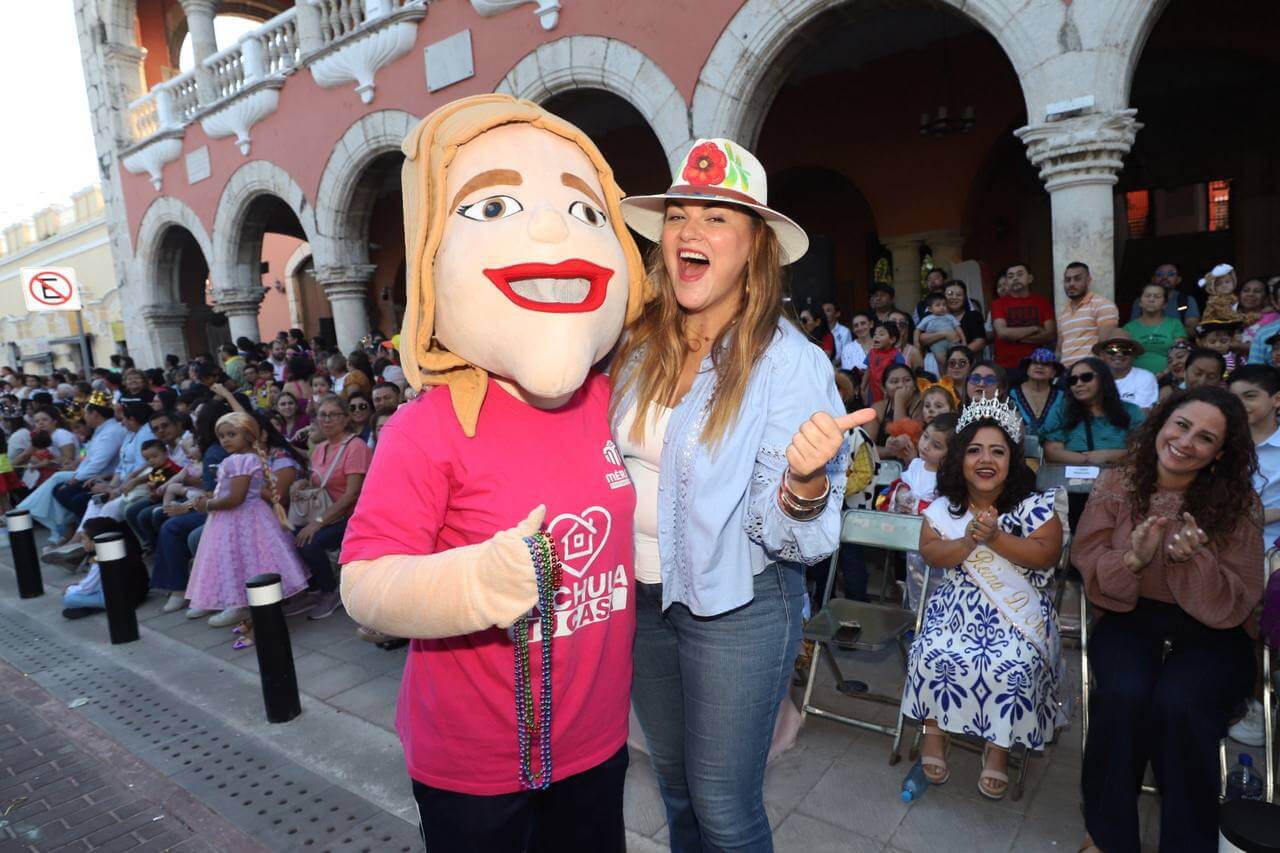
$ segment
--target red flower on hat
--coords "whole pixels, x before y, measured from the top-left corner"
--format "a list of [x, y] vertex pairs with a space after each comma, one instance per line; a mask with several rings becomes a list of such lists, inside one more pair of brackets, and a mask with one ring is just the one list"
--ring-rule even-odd
[[682, 175], [683, 180], [690, 185], [699, 186], [715, 185], [724, 182], [728, 160], [726, 153], [713, 143], [708, 142], [694, 148], [689, 154]]

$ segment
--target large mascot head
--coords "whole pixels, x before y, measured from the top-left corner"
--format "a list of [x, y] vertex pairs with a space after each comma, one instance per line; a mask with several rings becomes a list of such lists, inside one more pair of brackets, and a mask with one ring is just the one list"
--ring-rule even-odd
[[533, 402], [561, 400], [582, 385], [591, 367], [611, 351], [626, 320], [640, 310], [644, 284], [643, 264], [619, 209], [622, 194], [600, 152], [581, 130], [532, 103], [501, 95], [481, 95], [452, 102], [427, 116], [404, 141], [403, 193], [406, 218], [408, 308], [402, 334], [402, 364], [410, 385], [450, 384], [455, 412], [466, 434], [472, 436], [490, 375], [507, 380]]

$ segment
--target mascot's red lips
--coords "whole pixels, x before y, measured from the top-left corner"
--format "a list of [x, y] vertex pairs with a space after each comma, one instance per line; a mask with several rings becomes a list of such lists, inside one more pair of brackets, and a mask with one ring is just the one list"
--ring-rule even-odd
[[513, 303], [529, 310], [552, 313], [580, 313], [594, 311], [602, 305], [607, 294], [607, 285], [614, 272], [582, 259], [571, 259], [554, 264], [528, 262], [501, 268], [483, 270], [484, 275]]

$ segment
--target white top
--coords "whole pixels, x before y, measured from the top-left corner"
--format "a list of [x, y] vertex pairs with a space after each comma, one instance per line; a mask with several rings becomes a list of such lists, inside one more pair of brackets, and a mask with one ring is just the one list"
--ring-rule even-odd
[[56, 451], [69, 444], [78, 451], [79, 447], [78, 439], [74, 433], [64, 428], [56, 428], [51, 436], [52, 449]]
[[933, 501], [937, 495], [937, 471], [928, 471], [923, 460], [918, 457], [912, 460], [901, 476], [901, 480], [910, 488], [913, 495], [918, 501]]
[[629, 437], [634, 422], [635, 408], [629, 409], [620, 420], [617, 443], [623, 457], [623, 461], [636, 492], [636, 507], [634, 519], [635, 573], [637, 583], [660, 584], [662, 580], [658, 536], [658, 501], [659, 469], [664, 437], [673, 409], [655, 404], [650, 411], [649, 422], [638, 444]]
[[1145, 410], [1152, 408], [1158, 400], [1159, 393], [1158, 382], [1154, 374], [1146, 369], [1136, 367], [1132, 367], [1126, 376], [1115, 380], [1120, 396], [1123, 401], [1131, 403]]

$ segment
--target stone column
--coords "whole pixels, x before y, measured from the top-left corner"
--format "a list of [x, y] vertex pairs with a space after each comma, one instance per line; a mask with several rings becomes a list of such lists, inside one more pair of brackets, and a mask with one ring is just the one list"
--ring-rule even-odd
[[1043, 271], [1053, 285], [1057, 310], [1062, 310], [1066, 295], [1057, 284], [1066, 265], [1077, 260], [1089, 264], [1093, 279], [1093, 290], [1111, 299], [1115, 297], [1114, 187], [1125, 156], [1130, 150], [1141, 124], [1135, 120], [1136, 110], [1131, 108], [1112, 112], [1085, 115], [1023, 127], [1015, 132], [1027, 146], [1029, 159], [1037, 167], [1050, 195], [1053, 237], [1053, 270]]
[[951, 229], [932, 232], [922, 235], [923, 240], [930, 248], [935, 265], [945, 268], [949, 275], [953, 275], [957, 265], [964, 260], [963, 253], [963, 246], [968, 234], [960, 229]]
[[177, 355], [184, 363], [190, 355], [185, 334], [185, 325], [191, 309], [187, 304], [173, 302], [150, 304], [142, 307], [141, 313], [149, 334], [153, 353], [157, 362], [161, 363], [165, 355], [172, 354]]
[[892, 258], [892, 270], [895, 292], [895, 304], [905, 312], [912, 313], [920, 297], [921, 288], [920, 273], [920, 252], [923, 242], [917, 235], [891, 238], [882, 241], [889, 250]]
[[364, 264], [320, 266], [315, 271], [316, 281], [323, 289], [332, 309], [337, 345], [341, 352], [347, 353], [357, 348], [361, 339], [371, 331], [368, 309], [368, 290], [376, 269], [376, 265]]
[[250, 291], [229, 289], [225, 290], [214, 289], [214, 309], [228, 318], [229, 332], [233, 342], [242, 336], [256, 342], [260, 340], [260, 332], [258, 322], [259, 306], [264, 297], [264, 290]]
[[218, 52], [214, 24], [214, 19], [219, 0], [180, 0], [192, 40], [193, 57], [201, 106], [211, 105], [216, 98], [212, 78], [203, 65], [204, 61]]

